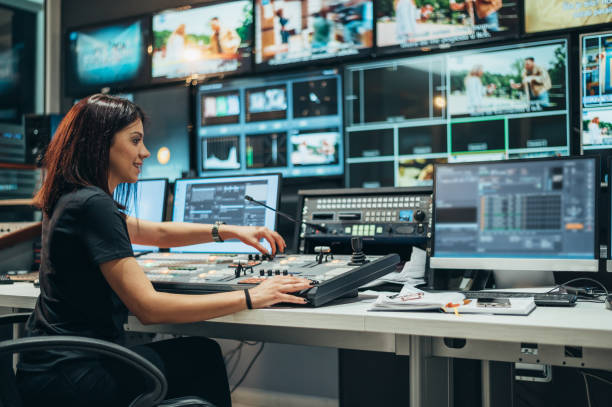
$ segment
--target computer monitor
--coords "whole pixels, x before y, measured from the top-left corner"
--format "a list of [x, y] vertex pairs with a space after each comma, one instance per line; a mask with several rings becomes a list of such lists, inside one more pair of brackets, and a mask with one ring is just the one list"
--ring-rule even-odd
[[[161, 222], [165, 220], [165, 215], [168, 179], [143, 179], [136, 182], [136, 193], [128, 196], [128, 204], [127, 202], [128, 215], [136, 218], [156, 222]], [[134, 244], [132, 245], [134, 252], [153, 251], [155, 252], [159, 251], [159, 247]], [[117, 199], [118, 192], [116, 189], [115, 198]]]
[[[186, 179], [180, 179], [175, 182], [175, 190], [173, 212], [173, 221], [212, 224], [219, 221], [234, 225], [251, 226], [264, 226], [274, 231], [276, 224], [276, 213], [272, 210], [245, 200], [246, 195], [275, 209], [278, 207], [280, 192], [280, 174], [229, 177]], [[232, 240], [219, 243], [206, 243], [174, 248], [170, 248], [170, 252], [230, 253], [259, 253], [256, 249], [237, 240]], [[270, 251], [270, 245], [266, 240], [262, 240], [262, 244]]]
[[256, 43], [255, 58], [257, 70], [268, 70], [283, 66], [299, 64], [304, 65], [319, 61], [369, 54], [374, 46], [374, 0], [287, 0], [281, 1], [255, 0], [255, 21]]
[[612, 22], [612, 13], [610, 13], [610, 5], [608, 1], [578, 1], [556, 0], [524, 0], [524, 21], [526, 34], [532, 33], [598, 25], [608, 24]]
[[72, 29], [68, 31], [66, 41], [66, 93], [71, 96], [82, 96], [99, 91], [106, 86], [114, 89], [140, 85], [148, 82], [148, 64], [147, 45], [149, 34], [149, 19], [144, 17], [138, 17], [111, 23]]
[[199, 87], [195, 102], [197, 114], [199, 176], [222, 175], [262, 174], [279, 171], [285, 179], [311, 176], [337, 176], [343, 173], [343, 137], [341, 76], [335, 68], [288, 74], [258, 76], [205, 84]]
[[581, 86], [581, 143], [583, 151], [612, 148], [612, 31], [607, 32], [584, 34], [580, 36]]
[[455, 269], [531, 271], [598, 271], [598, 254], [597, 203], [599, 184], [598, 161], [593, 157], [572, 157], [564, 158], [445, 164], [436, 166], [434, 185], [434, 235], [431, 268]]
[[395, 1], [376, 1], [377, 31], [377, 53], [386, 53], [413, 50], [418, 52], [435, 48], [445, 48], [468, 43], [483, 42], [518, 36], [519, 30], [518, 2], [514, 0], [505, 0], [499, 2], [499, 7], [493, 6], [487, 2], [460, 1], [440, 2], [415, 2], [411, 0], [399, 0]]
[[[407, 187], [432, 185], [433, 165], [446, 162], [479, 161], [569, 155], [570, 148], [567, 73], [567, 38], [535, 41], [461, 51], [348, 65], [345, 70], [345, 101], [347, 160], [346, 185], [350, 187], [381, 187], [390, 186]], [[534, 75], [544, 79], [541, 85], [533, 86], [531, 79]]]
[[232, 0], [228, 1], [214, 1], [204, 5], [167, 10], [154, 15], [152, 20], [153, 42], [151, 65], [152, 78], [155, 82], [181, 79], [193, 75], [214, 75], [249, 72], [251, 68], [252, 32], [253, 21], [251, 0]]

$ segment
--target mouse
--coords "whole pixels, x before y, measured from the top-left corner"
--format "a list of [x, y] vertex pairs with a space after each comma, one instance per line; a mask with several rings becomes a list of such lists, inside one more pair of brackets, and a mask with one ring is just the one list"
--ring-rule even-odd
[[608, 294], [605, 299], [605, 303], [606, 309], [611, 310], [612, 310], [612, 294]]

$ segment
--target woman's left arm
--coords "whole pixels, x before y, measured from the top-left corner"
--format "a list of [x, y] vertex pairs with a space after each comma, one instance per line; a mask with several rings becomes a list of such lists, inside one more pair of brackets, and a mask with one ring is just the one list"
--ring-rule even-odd
[[[128, 216], [126, 220], [131, 243], [155, 246], [163, 248], [184, 246], [189, 245], [212, 242], [212, 225], [205, 224], [170, 222], [153, 222]], [[237, 239], [255, 248], [264, 254], [268, 252], [261, 243], [261, 239], [267, 239], [272, 249], [272, 255], [285, 250], [286, 244], [283, 238], [276, 232], [265, 227], [257, 226], [220, 225], [218, 228], [220, 239], [227, 240]]]

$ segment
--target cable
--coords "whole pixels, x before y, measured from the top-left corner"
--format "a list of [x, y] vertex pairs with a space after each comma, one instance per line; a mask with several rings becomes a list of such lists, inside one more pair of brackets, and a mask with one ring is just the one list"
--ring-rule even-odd
[[260, 355], [264, 348], [265, 343], [263, 341], [260, 348], [250, 362], [242, 376], [231, 390], [230, 393], [233, 393], [242, 383], [246, 377], [252, 367], [254, 363]]
[[582, 371], [583, 375], [589, 376], [599, 380], [609, 385], [612, 385], [612, 381], [610, 381], [599, 376], [595, 375], [594, 374]]
[[583, 376], [583, 377], [585, 384], [587, 400], [587, 406], [590, 407], [591, 407], [591, 403], [589, 386], [585, 371], [584, 373], [582, 370], [581, 373]]
[[[546, 293], [550, 293], [554, 291], [564, 287], [573, 282], [578, 281], [583, 281], [581, 280], [593, 282], [598, 285], [602, 288], [605, 293], [606, 297], [607, 296], [609, 295], [608, 291], [604, 285], [595, 279], [583, 277], [578, 277], [580, 278], [575, 278], [568, 281], [562, 284], [560, 284], [554, 287]], [[582, 302], [585, 299], [581, 299]]]

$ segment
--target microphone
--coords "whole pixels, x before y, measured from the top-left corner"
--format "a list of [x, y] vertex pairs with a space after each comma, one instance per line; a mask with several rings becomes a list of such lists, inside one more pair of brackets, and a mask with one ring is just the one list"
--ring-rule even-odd
[[285, 218], [294, 223], [301, 223], [310, 226], [319, 231], [324, 233], [327, 232], [327, 227], [311, 223], [304, 221], [299, 222], [292, 217], [280, 211], [261, 202], [253, 199], [251, 196], [245, 194], [244, 199], [254, 203], [258, 205], [262, 206], [275, 212], [279, 215]]

